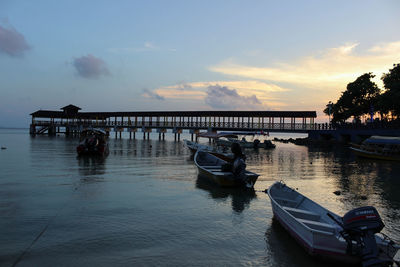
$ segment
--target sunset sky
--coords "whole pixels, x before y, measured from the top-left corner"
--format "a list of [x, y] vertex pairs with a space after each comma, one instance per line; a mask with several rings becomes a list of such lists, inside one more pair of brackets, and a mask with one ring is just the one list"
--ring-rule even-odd
[[366, 72], [374, 72], [376, 81], [396, 63], [400, 63], [400, 1], [230, 1], [226, 0], [178, 1], [106, 1], [0, 0], [0, 126], [29, 127], [30, 113], [40, 109], [56, 110], [69, 104], [77, 105], [84, 111], [145, 111], [168, 110], [298, 110], [317, 111], [319, 121], [327, 120], [322, 111], [329, 101], [336, 101], [347, 84]]

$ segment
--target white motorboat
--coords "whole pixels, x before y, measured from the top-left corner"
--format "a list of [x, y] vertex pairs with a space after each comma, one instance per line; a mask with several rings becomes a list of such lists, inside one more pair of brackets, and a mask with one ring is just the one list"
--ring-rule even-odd
[[277, 182], [268, 188], [267, 192], [270, 198], [274, 216], [280, 223], [310, 254], [334, 260], [352, 263], [362, 263], [362, 266], [389, 266], [395, 262], [393, 258], [399, 249], [400, 246], [391, 240], [386, 236], [380, 233], [384, 225], [378, 213], [375, 208], [370, 206], [358, 208], [348, 212], [342, 217], [328, 210], [281, 182]]

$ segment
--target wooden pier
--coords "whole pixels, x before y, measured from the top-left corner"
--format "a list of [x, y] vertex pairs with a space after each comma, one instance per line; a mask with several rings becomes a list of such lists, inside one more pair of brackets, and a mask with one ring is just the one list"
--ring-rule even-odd
[[180, 134], [185, 130], [189, 131], [192, 135], [196, 135], [202, 130], [211, 131], [248, 131], [279, 132], [308, 133], [313, 130], [321, 129], [321, 125], [315, 125], [316, 111], [145, 111], [123, 112], [80, 112], [80, 108], [73, 105], [69, 105], [60, 109], [62, 111], [39, 110], [30, 114], [32, 117], [30, 128], [31, 135], [43, 134], [54, 135], [58, 133], [68, 134], [78, 134], [83, 130], [90, 127], [103, 129], [109, 133], [114, 130], [116, 138], [121, 136], [122, 132], [129, 132], [129, 138], [136, 138], [136, 133], [141, 132], [144, 139], [149, 138], [150, 133], [155, 130], [159, 135], [159, 139], [164, 139], [167, 132], [169, 131], [175, 134], [175, 139], [180, 138]]

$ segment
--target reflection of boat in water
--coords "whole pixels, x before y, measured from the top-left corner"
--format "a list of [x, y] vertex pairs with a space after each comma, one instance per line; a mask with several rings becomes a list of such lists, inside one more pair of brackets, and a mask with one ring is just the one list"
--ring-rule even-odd
[[77, 152], [79, 156], [84, 155], [95, 155], [104, 156], [108, 155], [109, 151], [108, 142], [107, 144], [106, 136], [107, 136], [105, 131], [100, 129], [86, 129], [81, 132], [81, 140], [78, 146], [77, 147]]
[[79, 173], [85, 177], [81, 179], [83, 179], [87, 182], [88, 181], [98, 181], [101, 179], [97, 176], [104, 174], [106, 165], [105, 163], [106, 157], [95, 157], [88, 155], [82, 155], [78, 157], [77, 156], [79, 167]]
[[[225, 187], [242, 187], [247, 186], [242, 180], [235, 177], [231, 170], [230, 171], [222, 169], [229, 163], [209, 153], [202, 151], [197, 151], [194, 158], [194, 162], [198, 168], [199, 174], [205, 177], [214, 182], [220, 186]], [[255, 173], [245, 170], [246, 179], [251, 186], [255, 186], [254, 185], [259, 175]]]
[[248, 207], [251, 201], [256, 198], [256, 194], [253, 189], [245, 190], [240, 189], [242, 188], [228, 187], [219, 187], [214, 184], [209, 182], [208, 180], [203, 179], [199, 175], [196, 182], [196, 187], [203, 190], [207, 191], [214, 200], [231, 198], [232, 209], [237, 212], [241, 212], [247, 207]]
[[352, 146], [350, 147], [353, 152], [359, 156], [370, 158], [388, 160], [395, 160], [400, 161], [400, 137], [371, 136], [371, 137], [363, 141], [360, 146]]
[[272, 209], [275, 217], [288, 232], [312, 255], [320, 256], [335, 260], [353, 263], [362, 262], [363, 266], [388, 266], [393, 263], [393, 258], [400, 247], [384, 235], [379, 233], [384, 226], [377, 211], [374, 207], [363, 207], [352, 210], [348, 212], [342, 217], [338, 216], [291, 188], [280, 182], [275, 182], [268, 190], [268, 194], [271, 200]]

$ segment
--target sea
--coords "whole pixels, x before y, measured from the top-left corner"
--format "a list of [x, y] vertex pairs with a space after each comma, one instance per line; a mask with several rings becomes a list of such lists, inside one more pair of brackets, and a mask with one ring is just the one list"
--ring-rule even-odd
[[[339, 266], [309, 256], [273, 217], [269, 196], [263, 191], [277, 181], [281, 181], [334, 212], [341, 215], [356, 207], [372, 205], [377, 209], [385, 225], [383, 232], [400, 244], [400, 164], [396, 162], [357, 158], [348, 147], [335, 144], [327, 144], [323, 146], [302, 146], [289, 143], [275, 142], [276, 149], [245, 149], [247, 169], [260, 174], [254, 191], [220, 188], [199, 177], [190, 152], [181, 140], [191, 138], [189, 133], [181, 135], [180, 141], [175, 141], [172, 133], [166, 133], [166, 140], [160, 140], [155, 132], [145, 141], [139, 133], [134, 140], [125, 133], [119, 140], [112, 133], [109, 139], [110, 154], [104, 158], [77, 157], [76, 148], [79, 141], [77, 137], [53, 136], [30, 136], [27, 129], [0, 129], [0, 173], [0, 266], [230, 266]], [[278, 133], [265, 138], [295, 138], [299, 135]], [[199, 140], [208, 145], [208, 140]]]

